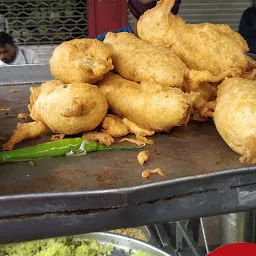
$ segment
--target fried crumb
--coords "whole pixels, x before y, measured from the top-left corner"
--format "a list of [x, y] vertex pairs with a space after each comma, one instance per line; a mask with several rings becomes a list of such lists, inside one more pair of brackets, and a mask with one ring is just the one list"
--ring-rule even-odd
[[154, 131], [150, 131], [146, 129], [140, 127], [135, 123], [131, 121], [126, 118], [123, 118], [122, 121], [130, 130], [130, 133], [132, 133], [139, 136], [151, 136], [156, 132]]
[[108, 147], [113, 143], [114, 143], [114, 139], [111, 135], [107, 133], [101, 132], [91, 131], [93, 132], [84, 132], [82, 136], [82, 138], [90, 140], [99, 142], [99, 143], [104, 145]]
[[52, 135], [50, 139], [52, 140], [50, 141], [54, 141], [61, 140], [65, 137], [65, 134], [55, 134], [53, 135]]
[[148, 169], [142, 172], [142, 176], [143, 178], [147, 178], [152, 174], [157, 174], [163, 177], [167, 177], [160, 168], [157, 168], [153, 170]]
[[25, 123], [18, 123], [17, 126], [12, 135], [6, 143], [2, 145], [2, 150], [5, 151], [11, 151], [16, 144], [19, 143], [24, 140], [29, 139], [35, 138], [41, 135], [46, 129], [46, 127], [42, 122], [38, 121], [33, 121], [35, 122]]
[[21, 90], [9, 90], [10, 93], [19, 92]]
[[148, 151], [143, 151], [139, 152], [139, 153], [137, 157], [137, 161], [138, 159], [139, 164], [143, 165], [148, 159], [149, 156]]
[[0, 111], [9, 111], [11, 109], [9, 108], [1, 108]]
[[27, 113], [19, 113], [18, 115], [18, 119], [27, 119], [29, 116], [29, 114]]
[[102, 123], [102, 131], [107, 133], [111, 135], [113, 137], [119, 137], [126, 136], [129, 132], [129, 128], [123, 123], [121, 118], [117, 116], [111, 114], [107, 114]]
[[33, 161], [29, 161], [29, 163], [32, 167], [36, 165], [35, 164]]
[[137, 146], [141, 146], [146, 144], [142, 141], [137, 139], [124, 138], [120, 140], [119, 143], [124, 142], [128, 142], [136, 144]]
[[154, 141], [145, 137], [137, 135], [136, 138], [137, 139], [145, 143], [145, 144], [152, 145], [154, 144]]
[[5, 141], [7, 139], [5, 137], [1, 136], [0, 137], [0, 141]]

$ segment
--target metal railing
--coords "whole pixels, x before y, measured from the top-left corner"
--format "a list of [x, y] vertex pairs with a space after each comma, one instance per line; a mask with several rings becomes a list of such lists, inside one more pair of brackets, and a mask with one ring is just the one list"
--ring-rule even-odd
[[86, 0], [15, 0], [2, 0], [0, 3], [0, 30], [4, 30], [12, 34], [17, 44], [27, 45], [44, 44], [55, 44], [75, 38], [85, 37], [88, 35], [87, 6]]

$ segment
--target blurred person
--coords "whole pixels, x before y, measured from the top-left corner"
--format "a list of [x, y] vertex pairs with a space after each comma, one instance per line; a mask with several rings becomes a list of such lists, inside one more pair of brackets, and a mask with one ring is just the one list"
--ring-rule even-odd
[[1, 32], [0, 33], [0, 66], [15, 65], [35, 64], [39, 64], [39, 60], [35, 52], [31, 50], [21, 48], [16, 45], [11, 35], [7, 34], [7, 33], [3, 31]]
[[[150, 9], [156, 6], [157, 0], [128, 0], [128, 7], [131, 12], [136, 19], [138, 20], [143, 13], [149, 9]], [[138, 36], [137, 29], [137, 22], [136, 22], [132, 24], [114, 31], [114, 33], [126, 32], [136, 34], [134, 35]], [[175, 3], [175, 4], [171, 12], [176, 15], [178, 13], [180, 4], [181, 4], [181, 0], [176, 0]], [[105, 32], [104, 34], [98, 35], [96, 38], [101, 41], [103, 41], [104, 40], [106, 35], [109, 32]]]
[[239, 33], [242, 35], [247, 42], [250, 49], [250, 52], [255, 53], [256, 53], [256, 0], [252, 0], [252, 5], [244, 11], [240, 21], [239, 29]]

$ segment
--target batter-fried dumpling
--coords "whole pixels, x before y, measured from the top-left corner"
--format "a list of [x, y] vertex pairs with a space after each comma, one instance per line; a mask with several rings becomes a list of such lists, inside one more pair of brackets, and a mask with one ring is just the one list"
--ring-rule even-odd
[[102, 121], [106, 114], [108, 109], [108, 105], [106, 99], [97, 86], [84, 83], [80, 83], [64, 84], [59, 81], [52, 81], [41, 84], [40, 94], [38, 94], [38, 88], [31, 88], [31, 105], [29, 105], [29, 111], [30, 109], [32, 119], [43, 122], [48, 127], [55, 133], [70, 134], [74, 134], [95, 129]]
[[240, 157], [240, 161], [244, 163], [256, 163], [256, 81], [240, 78], [231, 78], [223, 81], [221, 85], [218, 86], [217, 102], [214, 114], [214, 122], [219, 133], [224, 140], [229, 146], [229, 147], [242, 156]]
[[57, 79], [65, 83], [81, 82], [88, 83], [94, 83], [102, 79], [103, 75], [113, 68], [111, 56], [112, 52], [112, 45], [103, 43], [95, 39], [83, 38], [85, 39], [75, 39], [70, 41], [64, 42], [58, 46], [55, 49], [49, 63], [50, 65], [51, 74]]
[[120, 76], [109, 72], [106, 77], [98, 83], [100, 89], [106, 97], [112, 111], [117, 115], [121, 117], [124, 117], [135, 123], [141, 127], [153, 131], [167, 131], [176, 126], [181, 126], [187, 122], [190, 114], [191, 105], [195, 97], [195, 93], [189, 94], [185, 94], [179, 89], [160, 85], [154, 82], [144, 82], [140, 84], [124, 79]]
[[116, 34], [109, 32], [105, 38], [104, 42], [110, 43], [113, 47], [113, 53], [112, 58], [115, 69], [122, 77], [137, 82], [146, 81], [151, 79], [162, 85], [179, 87], [183, 87], [184, 77], [187, 70], [186, 66], [174, 53], [163, 47], [155, 47], [131, 34], [125, 32]]
[[186, 24], [183, 19], [170, 13], [170, 11], [174, 5], [175, 0], [160, 0], [155, 7], [145, 12], [140, 18], [137, 25], [139, 37], [144, 40], [154, 45], [164, 46], [173, 51], [190, 69], [195, 70], [187, 77], [194, 88], [201, 82], [217, 82], [221, 81], [226, 77], [240, 76], [247, 69], [248, 61], [245, 54], [249, 49], [245, 40], [239, 34], [234, 31], [227, 25], [217, 25], [208, 23], [198, 24]]

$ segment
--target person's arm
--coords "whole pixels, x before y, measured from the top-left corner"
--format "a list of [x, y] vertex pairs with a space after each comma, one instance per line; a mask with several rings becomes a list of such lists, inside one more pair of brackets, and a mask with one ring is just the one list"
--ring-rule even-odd
[[239, 30], [239, 32], [245, 39], [249, 37], [256, 37], [256, 28], [255, 28], [249, 23], [250, 18], [255, 18], [250, 16], [252, 16], [252, 14], [249, 10], [245, 10], [240, 21]]
[[[117, 30], [113, 31], [113, 33], [117, 33], [124, 32], [133, 33], [133, 32], [130, 25], [127, 26]], [[102, 34], [97, 36], [96, 39], [101, 40], [99, 41], [104, 41], [105, 37], [108, 32], [106, 32]]]

